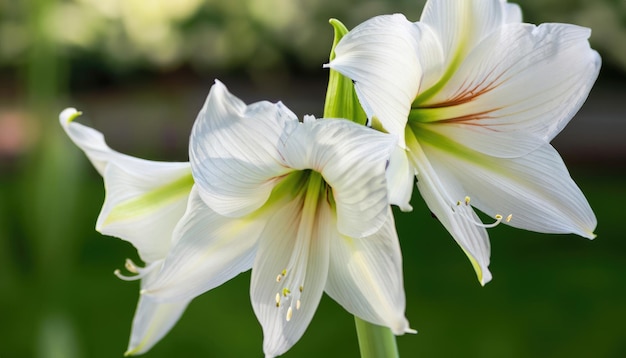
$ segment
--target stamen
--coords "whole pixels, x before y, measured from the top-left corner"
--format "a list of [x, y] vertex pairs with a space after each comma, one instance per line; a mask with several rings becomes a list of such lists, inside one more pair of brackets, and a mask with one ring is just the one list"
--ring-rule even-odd
[[159, 262], [155, 262], [148, 265], [142, 268], [138, 266], [130, 259], [126, 259], [124, 266], [131, 273], [136, 274], [132, 276], [123, 275], [119, 269], [114, 270], [114, 274], [120, 279], [127, 281], [133, 281], [138, 280], [144, 277], [149, 273], [159, 266]]
[[117, 269], [114, 271], [114, 275], [118, 277], [120, 279], [126, 281], [134, 281], [140, 279], [140, 277], [139, 275], [133, 276], [129, 276], [123, 275], [119, 269]]
[[284, 269], [276, 276], [276, 288], [274, 300], [276, 307], [280, 309], [279, 313], [285, 316], [286, 321], [290, 321], [293, 316], [294, 310], [299, 310], [302, 304], [300, 298], [303, 291], [303, 285], [299, 285], [302, 281], [298, 282], [294, 282], [294, 280], [301, 277], [303, 273], [298, 269], [301, 267], [296, 267], [293, 274], [287, 275], [292, 269]]
[[[496, 214], [494, 217], [496, 221], [490, 224], [486, 224], [481, 222], [477, 222], [472, 216], [472, 214], [462, 209], [456, 210], [453, 208], [454, 212], [462, 216], [469, 221], [478, 226], [486, 228], [492, 228], [498, 225], [502, 222], [503, 218], [502, 214]], [[471, 200], [469, 196], [466, 196], [463, 202], [457, 201], [456, 207], [461, 207], [463, 203], [467, 206], [469, 206]], [[512, 214], [509, 214], [506, 218], [507, 224], [512, 218]]]
[[494, 223], [490, 224], [485, 224], [481, 223], [480, 225], [478, 224], [476, 224], [485, 228], [492, 228], [500, 224], [502, 220], [502, 215], [498, 214], [496, 214], [495, 217], [496, 221]]

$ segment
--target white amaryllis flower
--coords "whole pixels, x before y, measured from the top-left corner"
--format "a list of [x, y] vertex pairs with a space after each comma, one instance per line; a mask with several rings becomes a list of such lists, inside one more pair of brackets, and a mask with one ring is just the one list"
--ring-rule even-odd
[[[118, 237], [133, 244], [136, 248], [141, 259], [146, 263], [146, 267], [139, 268], [130, 260], [126, 260], [126, 267], [134, 276], [123, 276], [118, 270], [115, 275], [126, 280], [141, 279], [141, 288], [153, 281], [172, 243], [172, 232], [184, 213], [193, 182], [189, 163], [169, 163], [144, 160], [119, 153], [109, 148], [100, 132], [75, 122], [80, 113], [73, 108], [68, 108], [60, 114], [61, 125], [74, 143], [83, 150], [97, 171], [103, 176], [106, 193], [104, 204], [97, 220], [96, 229], [103, 234]], [[166, 334], [178, 320], [190, 300], [186, 299], [166, 303], [156, 302], [151, 297], [141, 296], [134, 317], [129, 345], [126, 355], [140, 354], [148, 350]]]
[[588, 43], [590, 29], [568, 24], [543, 24], [538, 26], [522, 23], [520, 8], [503, 0], [429, 0], [419, 22], [413, 23], [400, 14], [375, 17], [356, 27], [341, 40], [335, 50], [336, 58], [327, 65], [353, 80], [360, 102], [374, 126], [403, 138], [390, 166], [391, 188], [399, 188], [390, 197], [406, 209], [412, 190], [413, 175], [417, 175], [417, 186], [430, 209], [443, 224], [469, 257], [483, 285], [490, 280], [489, 264], [490, 246], [487, 233], [472, 206], [501, 221], [504, 215], [511, 226], [546, 233], [573, 233], [593, 239], [596, 219], [584, 196], [571, 178], [560, 156], [549, 143], [581, 107], [598, 75], [601, 59]]
[[190, 199], [190, 207], [175, 232], [176, 242], [165, 261], [159, 278], [145, 289], [144, 294], [163, 300], [182, 300], [192, 298], [214, 287], [215, 283], [233, 277], [245, 266], [252, 267], [250, 296], [254, 310], [264, 330], [264, 352], [269, 358], [284, 353], [303, 335], [324, 291], [351, 313], [369, 322], [389, 327], [396, 334], [410, 332], [404, 313], [405, 305], [400, 250], [386, 193], [385, 166], [396, 140], [393, 136], [375, 131], [345, 120], [307, 118], [302, 122], [281, 103], [260, 102], [248, 105], [229, 93], [223, 84], [216, 81], [194, 126], [190, 142], [190, 162], [196, 184]]

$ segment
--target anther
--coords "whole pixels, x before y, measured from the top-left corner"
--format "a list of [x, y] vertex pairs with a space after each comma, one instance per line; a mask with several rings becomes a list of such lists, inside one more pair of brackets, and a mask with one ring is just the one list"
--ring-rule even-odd
[[276, 281], [278, 283], [281, 281], [282, 277], [283, 276], [279, 274], [278, 276], [277, 274]]
[[299, 310], [301, 305], [301, 301], [298, 299], [296, 302], [296, 310]]
[[127, 258], [125, 262], [125, 268], [130, 272], [136, 274], [138, 274], [137, 266], [131, 260]]
[[468, 196], [466, 196], [464, 200], [466, 206], [468, 206], [470, 203], [470, 197]]
[[276, 293], [275, 302], [276, 300], [276, 307], [280, 307], [280, 293]]
[[287, 311], [286, 316], [286, 321], [290, 321], [292, 317], [293, 313], [292, 307], [290, 306]]
[[287, 288], [283, 288], [282, 292], [284, 297], [286, 297], [292, 292]]
[[509, 214], [506, 219], [506, 221], [507, 223], [511, 221], [512, 217], [512, 214]]

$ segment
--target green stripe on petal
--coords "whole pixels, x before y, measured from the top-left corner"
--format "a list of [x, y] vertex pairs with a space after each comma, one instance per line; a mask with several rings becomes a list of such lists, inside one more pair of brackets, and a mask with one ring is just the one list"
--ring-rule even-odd
[[448, 82], [453, 76], [462, 63], [464, 58], [465, 46], [462, 45], [466, 42], [462, 40], [460, 42], [461, 46], [457, 50], [452, 61], [451, 61], [449, 66], [444, 73], [437, 83], [420, 94], [416, 97], [412, 103], [411, 108], [418, 107], [422, 104], [436, 95]]
[[194, 182], [192, 175], [190, 173], [181, 178], [157, 188], [138, 197], [135, 197], [130, 200], [121, 203], [113, 207], [111, 211], [104, 221], [103, 226], [109, 225], [116, 222], [129, 220], [137, 217], [144, 216], [159, 208], [163, 207], [189, 194]]

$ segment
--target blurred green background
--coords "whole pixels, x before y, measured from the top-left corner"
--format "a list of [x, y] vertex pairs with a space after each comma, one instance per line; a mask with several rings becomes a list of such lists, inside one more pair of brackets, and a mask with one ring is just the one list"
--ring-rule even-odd
[[[111, 273], [136, 254], [130, 244], [100, 235], [93, 230], [104, 195], [101, 180], [80, 151], [63, 134], [56, 117], [65, 106], [74, 106], [86, 113], [81, 121], [103, 132], [112, 147], [124, 153], [155, 160], [185, 160], [189, 130], [214, 78], [220, 78], [234, 94], [249, 102], [265, 99], [283, 102], [299, 114], [321, 115], [328, 72], [320, 67], [325, 63], [332, 39], [328, 18], [339, 18], [350, 28], [376, 14], [400, 12], [417, 21], [423, 2], [404, 0], [371, 1], [289, 0], [67, 0], [0, 0], [0, 357], [120, 357], [125, 350], [139, 285], [120, 281]], [[403, 247], [408, 319], [419, 333], [397, 339], [403, 357], [626, 357], [626, 248], [623, 213], [626, 200], [626, 129], [623, 106], [626, 95], [626, 2], [622, 0], [584, 1], [558, 0], [522, 0], [526, 22], [568, 21], [593, 28], [592, 43], [604, 58], [602, 74], [582, 111], [554, 142], [595, 210], [599, 223], [595, 242], [570, 235], [543, 235], [500, 226], [491, 230], [493, 282], [481, 288], [465, 256], [416, 195], [413, 213], [397, 213], [397, 224]], [[195, 300], [175, 329], [145, 357], [262, 357], [261, 330], [249, 306], [249, 272]], [[326, 296], [306, 334], [285, 357], [357, 357], [359, 353], [351, 317]]]

